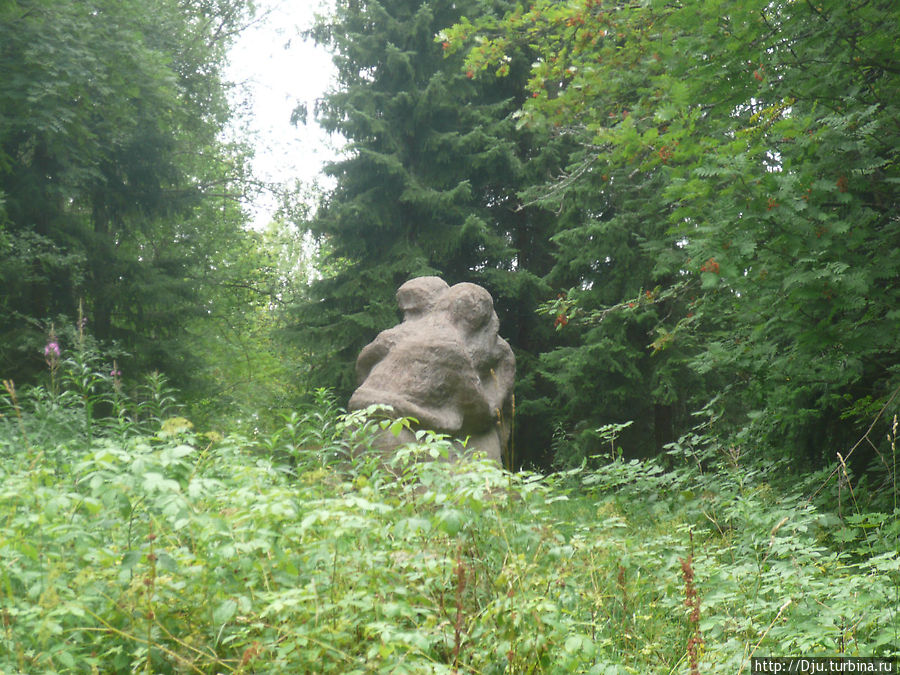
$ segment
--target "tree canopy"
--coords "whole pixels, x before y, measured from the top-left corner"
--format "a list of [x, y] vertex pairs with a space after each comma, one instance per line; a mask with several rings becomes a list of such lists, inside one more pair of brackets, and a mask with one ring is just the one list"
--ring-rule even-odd
[[[597, 209], [560, 237], [557, 272], [573, 270], [572, 289], [553, 309], [588, 326], [583, 348], [600, 345], [617, 331], [616, 315], [638, 323], [652, 305], [656, 323], [649, 351], [663, 357], [675, 351], [712, 392], [724, 394], [718, 406], [745, 441], [768, 439], [814, 459], [834, 453], [894, 396], [898, 382], [898, 218], [898, 47], [896, 41], [900, 10], [890, 2], [624, 2], [540, 0], [499, 17], [485, 15], [462, 20], [438, 38], [466, 55], [465, 68], [489, 78], [501, 73], [504, 55], [525, 43], [537, 52], [527, 87], [531, 93], [518, 115], [522, 128], [539, 126], [580, 137], [584, 148], [564, 179], [544, 192], [557, 203], [585, 204], [603, 194], [605, 209]], [[611, 286], [610, 265], [635, 269], [638, 278], [631, 288]], [[629, 238], [645, 272], [615, 251], [616, 231]]]
[[115, 342], [130, 355], [134, 369], [164, 368], [184, 384], [198, 348], [187, 339], [192, 321], [226, 312], [230, 269], [243, 245], [241, 195], [246, 149], [223, 141], [222, 131], [231, 114], [222, 73], [230, 38], [246, 18], [250, 5], [244, 0], [205, 2], [167, 0], [64, 3], [42, 0], [14, 0], [0, 5], [0, 193], [0, 274], [4, 288], [0, 309], [0, 352], [6, 377], [27, 378], [42, 366], [41, 349], [50, 320], [73, 322], [81, 305], [92, 333], [105, 343]]

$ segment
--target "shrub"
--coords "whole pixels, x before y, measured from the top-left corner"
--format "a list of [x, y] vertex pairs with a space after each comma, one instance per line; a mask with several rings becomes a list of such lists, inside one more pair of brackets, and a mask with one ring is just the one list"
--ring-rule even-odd
[[[454, 465], [440, 460], [450, 449], [450, 439], [423, 431], [388, 462], [365, 450], [377, 433], [410, 425], [406, 420], [380, 420], [368, 410], [344, 415], [323, 391], [318, 404], [291, 416], [261, 444], [236, 435], [204, 434], [154, 412], [131, 425], [96, 421], [90, 435], [80, 425], [45, 425], [47, 392], [35, 390], [20, 397], [7, 392], [0, 425], [0, 619], [0, 671], [14, 673], [553, 673], [742, 672], [753, 655], [898, 655], [898, 513], [856, 510], [837, 516], [803, 497], [799, 489], [786, 490], [784, 468], [744, 463], [736, 453], [694, 461], [702, 439], [687, 440], [664, 462], [625, 461], [618, 454], [596, 469], [578, 468], [549, 476], [509, 473], [474, 455]], [[81, 402], [56, 400], [59, 415], [82, 415]]]

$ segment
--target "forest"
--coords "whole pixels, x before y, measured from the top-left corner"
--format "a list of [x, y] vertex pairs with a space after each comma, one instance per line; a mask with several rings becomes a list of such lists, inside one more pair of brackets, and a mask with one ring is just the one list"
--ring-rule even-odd
[[[897, 474], [900, 366], [900, 5], [878, 0], [332, 0], [301, 35], [331, 53], [336, 78], [313, 106], [297, 105], [294, 125], [319, 125], [345, 145], [316, 185], [260, 180], [227, 73], [231, 45], [247, 26], [266, 19], [266, 3], [242, 0], [0, 0], [0, 673], [495, 673], [753, 673], [783, 657], [833, 657], [900, 673], [900, 491]], [[359, 351], [398, 320], [395, 292], [419, 275], [487, 288], [516, 362], [514, 420], [502, 467], [476, 453], [445, 463], [454, 439], [425, 429], [386, 462], [370, 450], [379, 433], [415, 428], [415, 421], [377, 408], [347, 411]], [[265, 228], [253, 227], [249, 206], [261, 192], [277, 194], [281, 206]]]

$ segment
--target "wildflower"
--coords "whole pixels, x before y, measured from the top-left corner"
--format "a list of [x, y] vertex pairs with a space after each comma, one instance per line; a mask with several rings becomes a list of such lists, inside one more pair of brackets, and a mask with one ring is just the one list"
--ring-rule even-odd
[[60, 365], [61, 350], [55, 335], [51, 330], [48, 343], [45, 345], [44, 350], [45, 362], [50, 370], [51, 376], [51, 380], [55, 379], [55, 375]]
[[112, 369], [110, 372], [113, 382], [113, 386], [116, 392], [120, 394], [122, 385], [121, 380], [122, 372], [119, 370], [117, 362], [114, 359]]

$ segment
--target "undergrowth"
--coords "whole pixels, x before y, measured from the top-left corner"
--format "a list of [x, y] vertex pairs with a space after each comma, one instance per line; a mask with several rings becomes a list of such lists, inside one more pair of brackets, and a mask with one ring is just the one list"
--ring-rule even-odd
[[[376, 434], [399, 430], [408, 420], [379, 420], [375, 410], [344, 414], [324, 391], [315, 406], [287, 417], [280, 429], [260, 439], [193, 431], [158, 378], [141, 399], [124, 396], [116, 375], [82, 359], [82, 383], [20, 392], [7, 382], [0, 408], [0, 667], [3, 673], [707, 673], [749, 673], [751, 656], [818, 655], [900, 656], [900, 520], [895, 506], [896, 482], [883, 488], [882, 499], [863, 504], [850, 475], [840, 484], [823, 475], [791, 477], [785, 467], [710, 451], [706, 438], [685, 439], [660, 461], [627, 461], [615, 455], [603, 464], [546, 476], [509, 473], [476, 456], [455, 464], [433, 460], [449, 453], [449, 439], [425, 432], [388, 461], [369, 449]], [[102, 403], [111, 413], [102, 420], [94, 413]]]

